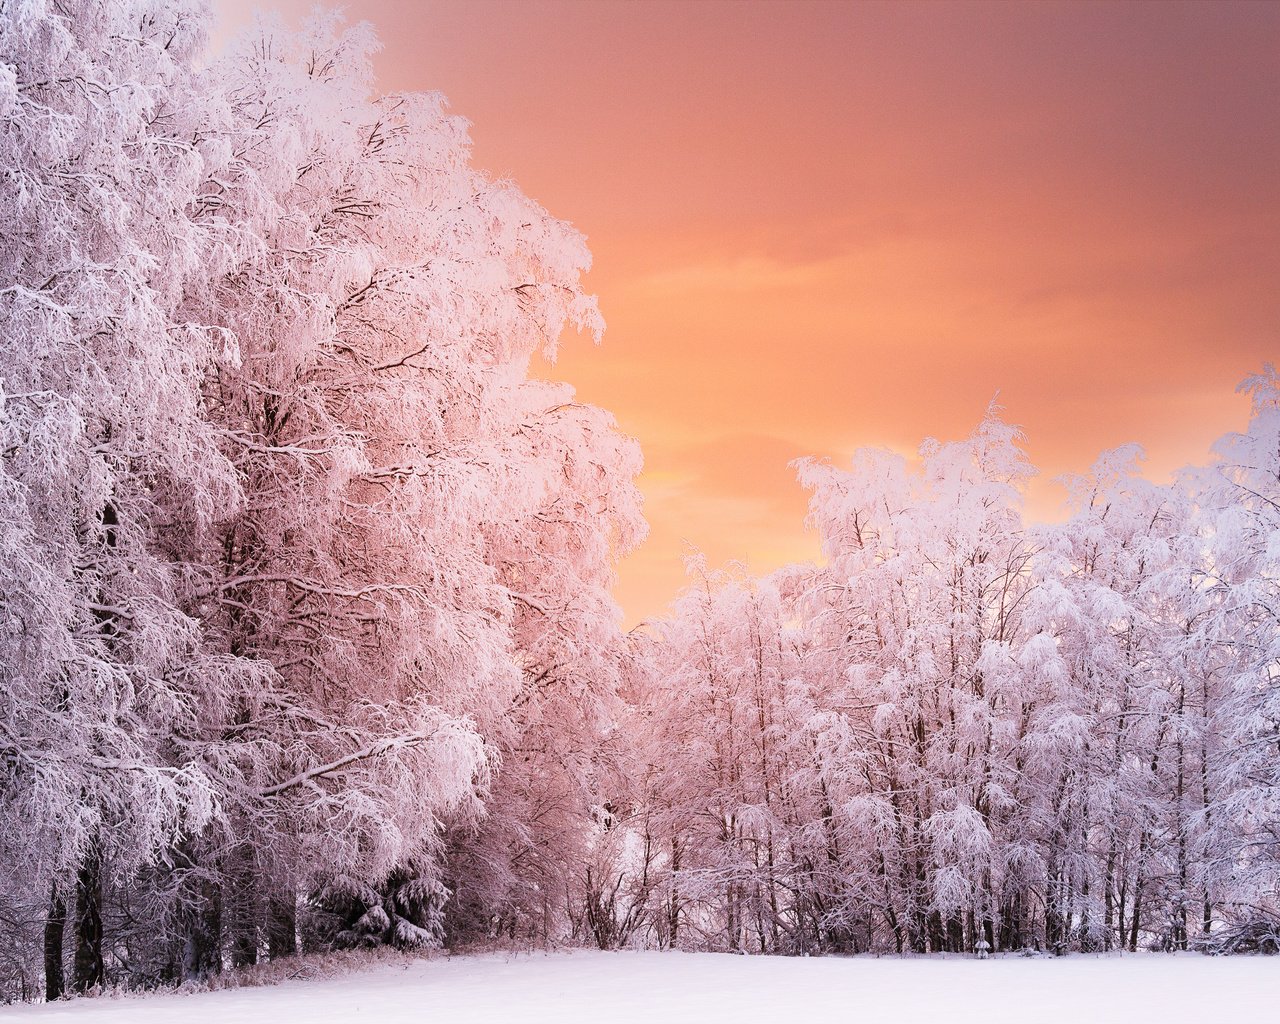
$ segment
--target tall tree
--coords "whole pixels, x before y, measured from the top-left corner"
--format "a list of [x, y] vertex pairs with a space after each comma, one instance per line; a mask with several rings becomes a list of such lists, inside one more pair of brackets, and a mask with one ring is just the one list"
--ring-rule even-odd
[[[1207, 884], [1218, 889], [1225, 926], [1242, 934], [1252, 930], [1274, 935], [1280, 932], [1280, 908], [1274, 883], [1280, 872], [1280, 685], [1280, 451], [1280, 379], [1270, 363], [1239, 386], [1253, 400], [1247, 431], [1225, 435], [1215, 446], [1216, 462], [1186, 478], [1199, 508], [1204, 553], [1193, 570], [1203, 612], [1187, 642], [1203, 647], [1199, 685], [1215, 687], [1219, 694], [1217, 709], [1209, 708], [1209, 722], [1221, 748], [1214, 772], [1208, 773], [1200, 799]], [[1205, 919], [1211, 918], [1211, 899], [1205, 898]]]
[[522, 475], [488, 534], [486, 558], [512, 601], [512, 642], [521, 672], [520, 686], [503, 713], [498, 741], [501, 765], [480, 829], [457, 832], [449, 870], [461, 897], [454, 929], [487, 929], [493, 916], [505, 932], [519, 931], [544, 940], [562, 932], [568, 907], [582, 900], [578, 885], [596, 823], [592, 809], [619, 798], [619, 766], [626, 740], [618, 734], [624, 712], [617, 694], [623, 653], [620, 612], [610, 593], [615, 562], [642, 539], [645, 528], [633, 479], [640, 469], [639, 447], [619, 433], [611, 415], [573, 401], [569, 387], [526, 380], [514, 393], [501, 462]]
[[[229, 457], [245, 479], [250, 501], [222, 538], [208, 593], [232, 650], [271, 662], [280, 676], [297, 773], [316, 762], [345, 761], [343, 772], [325, 773], [329, 795], [319, 803], [306, 786], [280, 791], [278, 863], [257, 865], [230, 885], [272, 902], [319, 885], [345, 922], [348, 941], [375, 934], [405, 943], [439, 941], [445, 821], [467, 836], [481, 814], [495, 767], [505, 768], [484, 836], [509, 827], [525, 835], [549, 823], [536, 803], [570, 784], [581, 787], [586, 751], [549, 749], [566, 736], [597, 737], [604, 727], [619, 618], [608, 592], [613, 560], [639, 537], [637, 454], [604, 413], [574, 404], [567, 388], [527, 380], [530, 358], [552, 354], [566, 325], [599, 333], [604, 323], [578, 281], [589, 260], [582, 237], [506, 184], [471, 168], [465, 126], [436, 95], [377, 96], [368, 62], [376, 44], [364, 25], [345, 32], [335, 18], [321, 16], [295, 37], [264, 21], [218, 71], [231, 107], [225, 127], [210, 132], [210, 143], [231, 154], [226, 172], [201, 192], [202, 215], [231, 224], [230, 237], [246, 239], [235, 267], [190, 301], [198, 316], [219, 318], [239, 338], [244, 362], [220, 374], [207, 393]], [[522, 735], [541, 728], [551, 679], [587, 699], [529, 740], [545, 755], [535, 762], [517, 755]], [[351, 771], [380, 772], [389, 739], [418, 755], [374, 801]], [[472, 889], [480, 879], [452, 871], [453, 884]], [[228, 846], [209, 855], [230, 865], [239, 855]], [[529, 783], [546, 791], [515, 797]]]
[[187, 574], [164, 550], [169, 531], [208, 537], [221, 513], [240, 502], [238, 483], [203, 412], [200, 388], [203, 371], [227, 356], [222, 332], [185, 321], [179, 311], [184, 289], [217, 257], [184, 212], [205, 167], [193, 142], [207, 107], [185, 72], [204, 39], [207, 19], [184, 5], [94, 0], [54, 5], [36, 2], [0, 9], [0, 208], [0, 335], [0, 483], [4, 512], [0, 525], [0, 765], [0, 852], [5, 872], [48, 900], [45, 948], [47, 994], [55, 998], [62, 986], [61, 922], [73, 912], [73, 987], [84, 991], [104, 982], [103, 890], [184, 832], [197, 831], [218, 814], [218, 798], [204, 765], [168, 744], [189, 722], [196, 693], [254, 673], [252, 666], [208, 648], [198, 623], [183, 610]]

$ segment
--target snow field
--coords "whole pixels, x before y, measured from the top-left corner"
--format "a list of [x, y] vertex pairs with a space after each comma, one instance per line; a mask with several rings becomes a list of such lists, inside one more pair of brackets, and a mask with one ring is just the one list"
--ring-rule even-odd
[[354, 1021], [400, 1024], [433, 1021], [455, 1024], [675, 1024], [679, 1022], [895, 1022], [1086, 1024], [1274, 1019], [1280, 987], [1280, 957], [1208, 958], [1193, 954], [975, 960], [970, 958], [789, 958], [677, 953], [574, 951], [570, 952], [447, 957], [379, 967], [340, 977], [187, 995], [169, 994], [133, 998], [82, 1000], [0, 1010], [0, 1017], [18, 1024], [169, 1024], [349, 1024]]

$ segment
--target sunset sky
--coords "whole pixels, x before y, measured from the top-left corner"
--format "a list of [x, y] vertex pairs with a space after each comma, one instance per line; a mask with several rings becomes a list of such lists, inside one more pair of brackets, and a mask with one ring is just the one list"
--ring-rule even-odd
[[[1280, 351], [1280, 5], [625, 3], [350, 0], [348, 17], [373, 22], [386, 46], [376, 66], [384, 90], [439, 89], [473, 125], [475, 160], [586, 233], [596, 262], [588, 280], [610, 325], [601, 347], [570, 338], [549, 375], [572, 382], [583, 400], [609, 408], [643, 446], [649, 541], [621, 567], [618, 594], [629, 623], [660, 612], [682, 582], [684, 552], [701, 549], [713, 563], [739, 558], [757, 572], [818, 555], [816, 538], [804, 529], [805, 498], [787, 462], [808, 453], [840, 460], [865, 443], [912, 452], [924, 436], [965, 436], [996, 392], [1044, 475], [1030, 495], [1036, 516], [1056, 516], [1062, 495], [1052, 477], [1086, 469], [1099, 450], [1133, 440], [1145, 445], [1153, 477], [1203, 458], [1219, 433], [1243, 427], [1247, 405], [1233, 386]], [[295, 20], [312, 0], [214, 0], [225, 34], [261, 5]]]

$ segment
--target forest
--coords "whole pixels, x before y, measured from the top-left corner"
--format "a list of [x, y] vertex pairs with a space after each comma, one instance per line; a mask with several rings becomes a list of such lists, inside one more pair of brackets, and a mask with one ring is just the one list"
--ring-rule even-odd
[[1268, 364], [1242, 380], [1253, 407], [1246, 432], [1223, 435], [1210, 462], [1161, 485], [1144, 478], [1136, 445], [1104, 453], [1068, 486], [1070, 517], [1046, 526], [1026, 520], [1024, 438], [993, 403], [963, 441], [924, 441], [915, 459], [868, 447], [846, 464], [796, 463], [824, 559], [760, 577], [694, 559], [667, 616], [625, 632], [611, 590], [617, 562], [644, 540], [639, 449], [607, 412], [532, 374], [571, 329], [601, 338], [605, 321], [581, 281], [591, 262], [583, 236], [506, 182], [472, 167], [467, 125], [435, 94], [379, 94], [373, 78], [373, 31], [320, 13], [298, 31], [266, 18], [215, 60], [205, 6], [186, 0], [0, 0], [0, 1001], [173, 985], [262, 961], [339, 948], [574, 944], [775, 954], [1134, 950], [1275, 951], [1280, 943], [1280, 375]]

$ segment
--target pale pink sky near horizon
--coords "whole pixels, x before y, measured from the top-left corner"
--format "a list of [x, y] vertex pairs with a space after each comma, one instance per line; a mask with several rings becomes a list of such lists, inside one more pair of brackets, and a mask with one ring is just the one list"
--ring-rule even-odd
[[[439, 89], [472, 124], [476, 165], [505, 177], [587, 235], [596, 261], [588, 280], [610, 325], [602, 347], [569, 337], [551, 376], [574, 383], [582, 399], [609, 408], [644, 447], [649, 541], [622, 565], [617, 593], [630, 622], [660, 612], [683, 582], [682, 555], [692, 545], [715, 563], [738, 558], [758, 572], [817, 554], [817, 539], [802, 528], [806, 502], [787, 461], [809, 453], [841, 460], [863, 443], [913, 451], [924, 436], [965, 436], [996, 392], [1043, 474], [1030, 493], [1035, 515], [1054, 516], [1061, 496], [1051, 477], [1086, 470], [1098, 451], [1134, 440], [1146, 447], [1153, 477], [1204, 458], [1217, 435], [1244, 427], [1247, 407], [1233, 386], [1280, 352], [1280, 4], [621, 3], [349, 0], [348, 18], [373, 22], [385, 46], [375, 65], [384, 90]], [[223, 39], [260, 7], [296, 20], [312, 0], [213, 0]]]

